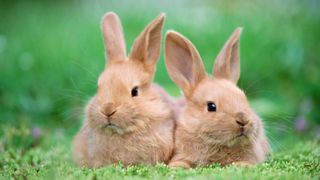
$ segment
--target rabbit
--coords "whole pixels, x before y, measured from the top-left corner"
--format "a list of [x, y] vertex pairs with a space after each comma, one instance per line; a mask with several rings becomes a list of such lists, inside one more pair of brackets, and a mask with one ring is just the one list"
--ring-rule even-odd
[[165, 48], [165, 62], [169, 75], [173, 81], [181, 88], [186, 101], [177, 120], [175, 134], [175, 145], [174, 154], [169, 164], [170, 167], [175, 167], [192, 168], [200, 166], [206, 166], [213, 163], [217, 163], [223, 166], [232, 164], [248, 166], [263, 162], [266, 158], [270, 149], [267, 139], [265, 135], [262, 121], [256, 113], [251, 108], [245, 94], [241, 89], [237, 87], [237, 82], [240, 76], [239, 40], [243, 28], [237, 28], [233, 33], [220, 52], [215, 62], [213, 75], [211, 76], [206, 73], [202, 60], [196, 48], [190, 41], [180, 34], [174, 31], [169, 31], [166, 33]]
[[98, 88], [97, 93], [88, 103], [85, 111], [86, 117], [82, 127], [74, 139], [73, 144], [73, 155], [77, 165], [90, 167], [94, 168], [114, 164], [121, 162], [125, 166], [140, 164], [153, 165], [157, 163], [168, 163], [173, 154], [173, 135], [175, 114], [173, 110], [174, 103], [169, 95], [159, 86], [152, 82], [156, 67], [156, 63], [159, 58], [160, 54], [162, 34], [162, 27], [166, 16], [162, 13], [147, 26], [134, 42], [130, 55], [126, 57], [126, 47], [121, 23], [118, 16], [114, 12], [110, 12], [105, 14], [102, 20], [102, 28], [106, 51], [106, 66], [98, 80]]

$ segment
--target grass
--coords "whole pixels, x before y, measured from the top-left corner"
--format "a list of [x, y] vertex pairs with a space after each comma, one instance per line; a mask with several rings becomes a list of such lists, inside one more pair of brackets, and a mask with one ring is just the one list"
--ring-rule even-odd
[[[162, 164], [151, 167], [140, 165], [124, 168], [121, 164], [95, 169], [91, 169], [83, 167], [77, 167], [73, 162], [71, 158], [70, 145], [70, 138], [61, 137], [61, 132], [53, 132], [42, 142], [42, 146], [32, 147], [36, 141], [31, 143], [30, 149], [26, 150], [27, 146], [16, 148], [11, 148], [0, 154], [0, 179], [46, 179], [49, 177], [53, 179], [187, 179], [244, 179], [320, 179], [320, 141], [315, 141], [307, 140], [294, 134], [295, 143], [291, 143], [281, 142], [286, 148], [281, 148], [271, 155], [265, 163], [252, 167], [236, 167], [234, 166], [224, 167], [214, 164], [208, 167], [203, 167], [190, 170], [180, 169], [171, 169]], [[23, 129], [15, 129], [18, 137], [20, 131], [21, 138], [26, 137], [31, 139], [29, 132], [23, 133]]]
[[[0, 169], [0, 179], [46, 179], [50, 177], [57, 179], [176, 179], [314, 179], [320, 179], [320, 115], [318, 111], [320, 107], [320, 86], [319, 55], [320, 23], [319, 2], [312, 0], [301, 1], [297, 0], [245, 1], [196, 1], [185, 0], [153, 2], [142, 0], [127, 2], [115, 0], [105, 2], [95, 1], [43, 1], [0, 1]], [[229, 167], [223, 168], [217, 165], [189, 170], [176, 169], [172, 170], [163, 165], [148, 168], [142, 165], [126, 168], [120, 165], [94, 169], [78, 167], [73, 163], [70, 145], [73, 137], [81, 125], [83, 117], [83, 108], [89, 97], [95, 93], [97, 77], [104, 67], [104, 51], [100, 28], [100, 19], [106, 11], [114, 11], [118, 13], [123, 23], [128, 51], [134, 40], [145, 26], [149, 22], [161, 12], [166, 12], [167, 17], [164, 30], [173, 29], [185, 35], [195, 44], [204, 60], [207, 71], [210, 72], [216, 55], [232, 31], [239, 26], [244, 27], [241, 43], [241, 77], [239, 85], [246, 93], [253, 107], [264, 120], [273, 151], [266, 163], [248, 168]], [[158, 63], [155, 81], [163, 86], [171, 95], [179, 95], [179, 89], [169, 80], [162, 56]]]

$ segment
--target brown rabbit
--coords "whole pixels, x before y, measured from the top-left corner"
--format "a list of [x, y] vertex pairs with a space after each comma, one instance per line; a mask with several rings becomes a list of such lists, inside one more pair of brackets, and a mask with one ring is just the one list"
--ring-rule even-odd
[[116, 13], [110, 12], [103, 17], [102, 28], [105, 43], [107, 60], [107, 66], [99, 78], [97, 95], [92, 98], [88, 104], [86, 110], [86, 119], [83, 126], [76, 136], [73, 143], [73, 151], [76, 162], [80, 165], [92, 167], [97, 167], [116, 163], [120, 161], [125, 165], [133, 165], [139, 163], [151, 165], [161, 162], [167, 163], [170, 159], [173, 149], [173, 139], [174, 117], [172, 105], [170, 98], [163, 89], [152, 83], [156, 63], [160, 55], [163, 22], [165, 18], [163, 13], [150, 23], [135, 41], [130, 56], [126, 57], [126, 48], [121, 23]]
[[183, 91], [186, 100], [186, 104], [181, 112], [177, 121], [177, 127], [175, 133], [175, 145], [174, 156], [168, 165], [172, 167], [181, 166], [187, 168], [208, 165], [212, 163], [219, 163], [222, 165], [227, 165], [232, 163], [246, 165], [250, 165], [262, 162], [266, 159], [267, 154], [269, 150], [269, 145], [265, 135], [263, 125], [261, 120], [251, 108], [243, 91], [238, 88], [236, 84], [240, 76], [239, 40], [242, 29], [238, 27], [226, 43], [217, 58], [214, 67], [214, 72], [212, 77], [206, 73], [200, 56], [198, 52], [191, 42], [177, 32], [171, 31], [166, 34], [165, 51], [165, 60], [168, 71], [171, 78]]

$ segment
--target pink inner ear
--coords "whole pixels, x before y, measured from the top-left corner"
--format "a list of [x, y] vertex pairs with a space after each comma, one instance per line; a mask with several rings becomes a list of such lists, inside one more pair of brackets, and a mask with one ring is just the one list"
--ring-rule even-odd
[[177, 71], [182, 74], [184, 78], [186, 78], [187, 81], [192, 82], [192, 63], [190, 51], [187, 50], [189, 49], [181, 48], [176, 48], [179, 47], [176, 43], [172, 48], [176, 51], [173, 54], [172, 52], [173, 60], [171, 61], [173, 67], [177, 68]]
[[201, 58], [196, 49], [191, 42], [177, 32], [168, 32], [166, 38], [166, 44], [165, 55], [166, 65], [171, 78], [184, 92], [187, 97], [191, 93], [192, 89], [206, 76], [202, 62]]
[[161, 42], [162, 38], [161, 33], [162, 27], [159, 27], [152, 30], [149, 35], [149, 39], [147, 51], [147, 56], [146, 63], [147, 65], [151, 65], [155, 64], [156, 60], [159, 58], [160, 54], [161, 46]]
[[233, 82], [237, 83], [238, 79], [239, 81], [240, 75], [240, 62], [239, 45], [239, 41], [238, 39], [234, 45], [233, 45], [231, 53], [230, 66], [231, 75], [233, 80]]
[[130, 55], [130, 59], [137, 60], [141, 62], [148, 68], [154, 69], [153, 65], [154, 66], [159, 58], [160, 54], [161, 44], [162, 35], [161, 35], [163, 23], [165, 18], [164, 14], [161, 14], [147, 26], [144, 30], [135, 41]]
[[242, 28], [237, 28], [233, 33], [222, 49], [217, 57], [214, 67], [214, 73], [213, 71], [214, 77], [226, 79], [231, 81], [236, 84], [240, 77], [240, 65], [239, 44], [239, 39], [241, 34]]

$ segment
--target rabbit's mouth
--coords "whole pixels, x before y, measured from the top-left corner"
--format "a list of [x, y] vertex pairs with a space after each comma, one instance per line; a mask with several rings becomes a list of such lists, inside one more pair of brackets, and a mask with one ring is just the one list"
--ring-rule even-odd
[[110, 128], [117, 127], [117, 125], [113, 123], [109, 122], [105, 125], [105, 128]]
[[241, 133], [234, 136], [230, 139], [228, 143], [235, 144], [236, 144], [243, 141], [247, 141], [249, 139], [248, 135], [242, 132]]
[[252, 132], [251, 128], [246, 127], [248, 128], [241, 127], [239, 131], [238, 130], [238, 134], [235, 135], [235, 138], [249, 138], [249, 136], [250, 136]]
[[235, 139], [236, 138], [248, 138], [247, 134], [243, 132], [239, 133], [241, 134], [236, 135]]
[[111, 118], [109, 116], [107, 119], [107, 125], [106, 123], [105, 128], [108, 128], [117, 127], [117, 125], [115, 123], [111, 122]]
[[120, 135], [121, 135], [125, 132], [124, 131], [122, 128], [115, 124], [109, 121], [108, 122], [105, 126], [104, 126], [107, 131], [112, 131], [110, 132], [116, 133]]
[[245, 145], [249, 143], [250, 143], [251, 139], [251, 135], [250, 131], [240, 131], [236, 132], [232, 132], [231, 131], [230, 136], [227, 136], [222, 143], [227, 146], [230, 147]]
[[232, 146], [237, 145], [244, 145], [250, 143], [252, 139], [251, 136], [251, 132], [249, 131], [241, 131], [241, 132], [232, 137], [229, 141], [228, 144]]

